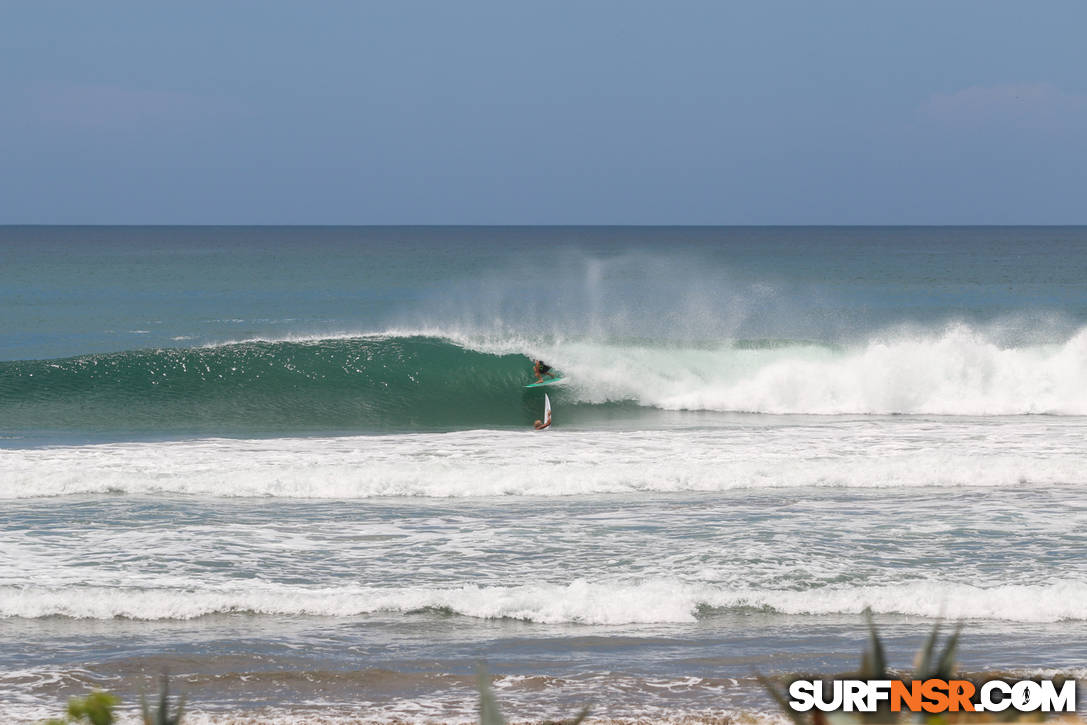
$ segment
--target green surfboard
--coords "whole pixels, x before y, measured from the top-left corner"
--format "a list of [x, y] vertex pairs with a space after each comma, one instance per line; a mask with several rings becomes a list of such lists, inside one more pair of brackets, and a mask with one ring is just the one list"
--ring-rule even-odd
[[541, 382], [536, 382], [523, 386], [526, 388], [531, 388], [544, 387], [561, 381], [565, 379], [564, 376], [561, 375], [554, 378], [546, 378]]

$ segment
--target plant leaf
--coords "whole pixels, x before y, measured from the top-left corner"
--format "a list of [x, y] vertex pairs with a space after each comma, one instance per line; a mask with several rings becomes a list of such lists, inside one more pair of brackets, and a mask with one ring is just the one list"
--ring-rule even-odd
[[480, 697], [480, 725], [505, 725], [505, 721], [502, 716], [490, 686], [489, 677], [484, 667], [480, 665], [477, 671], [477, 681]]

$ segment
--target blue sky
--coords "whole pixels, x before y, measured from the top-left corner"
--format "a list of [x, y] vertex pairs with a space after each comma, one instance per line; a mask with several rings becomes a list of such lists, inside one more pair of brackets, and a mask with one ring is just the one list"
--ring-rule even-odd
[[42, 2], [4, 3], [0, 21], [0, 223], [657, 224], [1087, 224], [1087, 2], [592, 2], [191, 2]]

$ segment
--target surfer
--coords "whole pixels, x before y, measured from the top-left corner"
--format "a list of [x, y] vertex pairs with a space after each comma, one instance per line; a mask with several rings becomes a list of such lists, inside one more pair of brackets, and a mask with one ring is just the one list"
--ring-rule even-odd
[[545, 413], [544, 420], [538, 420], [534, 421], [534, 427], [536, 431], [548, 429], [551, 425], [552, 421], [552, 411], [549, 397], [545, 394], [544, 398], [545, 402]]
[[552, 372], [552, 368], [546, 364], [541, 360], [533, 360], [534, 365], [533, 369], [538, 383], [543, 383], [543, 376], [546, 375], [550, 378], [554, 378], [555, 374]]

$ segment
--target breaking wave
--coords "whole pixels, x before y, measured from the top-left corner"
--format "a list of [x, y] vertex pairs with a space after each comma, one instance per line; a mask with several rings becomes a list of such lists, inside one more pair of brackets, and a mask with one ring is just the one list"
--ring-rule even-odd
[[480, 586], [472, 584], [454, 588], [345, 586], [332, 588], [311, 588], [255, 582], [248, 586], [222, 590], [158, 589], [76, 586], [60, 588], [0, 586], [0, 617], [36, 618], [55, 616], [94, 619], [190, 619], [213, 614], [246, 613], [345, 617], [384, 612], [412, 613], [430, 611], [487, 619], [515, 619], [543, 623], [618, 624], [688, 622], [726, 610], [754, 609], [793, 615], [856, 614], [869, 605], [876, 613], [896, 613], [936, 618], [1047, 622], [1087, 620], [1087, 585], [1079, 582], [985, 587], [935, 581], [885, 585], [796, 590], [740, 590], [705, 584], [656, 579], [633, 583], [605, 583], [577, 580], [569, 583], [510, 586]]
[[551, 389], [568, 422], [587, 420], [602, 409], [634, 414], [651, 409], [782, 414], [1087, 415], [1087, 327], [1060, 343], [1008, 347], [963, 324], [936, 332], [876, 336], [859, 345], [837, 347], [801, 341], [764, 340], [662, 345], [640, 340], [483, 339], [443, 334], [389, 334], [310, 340], [236, 342], [217, 346], [126, 351], [53, 360], [0, 362], [0, 419], [7, 430], [129, 431], [232, 433], [260, 431], [350, 431], [521, 427], [538, 415], [540, 393], [523, 387], [530, 379], [530, 358], [542, 357], [567, 375], [568, 382]]

